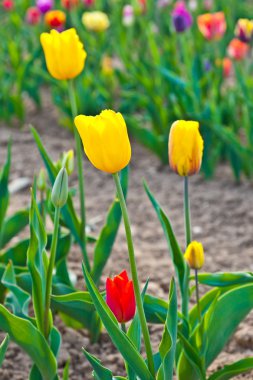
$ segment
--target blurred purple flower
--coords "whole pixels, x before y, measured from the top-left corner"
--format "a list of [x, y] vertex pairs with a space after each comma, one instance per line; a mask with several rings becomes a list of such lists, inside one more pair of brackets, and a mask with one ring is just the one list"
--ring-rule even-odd
[[175, 5], [175, 6], [172, 12], [172, 16], [173, 22], [176, 32], [180, 33], [183, 32], [191, 27], [193, 22], [192, 16], [191, 14], [186, 7], [184, 1], [178, 1]]
[[210, 60], [206, 59], [204, 62], [204, 68], [205, 72], [209, 72], [212, 68], [212, 62], [211, 64]]
[[53, 8], [53, 4], [54, 4], [53, 0], [37, 0], [36, 3], [37, 8], [41, 11], [40, 12], [44, 14], [45, 13]]

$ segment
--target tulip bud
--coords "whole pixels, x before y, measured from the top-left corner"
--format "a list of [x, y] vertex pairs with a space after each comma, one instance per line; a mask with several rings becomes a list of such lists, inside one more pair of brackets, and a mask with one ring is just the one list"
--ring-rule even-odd
[[113, 75], [114, 71], [113, 62], [112, 58], [106, 55], [102, 58], [101, 66], [102, 68], [102, 74], [105, 76], [109, 76]]
[[26, 12], [26, 22], [31, 25], [37, 25], [40, 21], [41, 17], [41, 13], [39, 9], [36, 7], [29, 7]]
[[188, 264], [191, 269], [201, 269], [204, 264], [204, 253], [203, 246], [200, 242], [194, 241], [192, 241], [188, 246], [184, 255], [184, 257]]
[[[44, 19], [46, 25], [50, 28], [55, 29], [59, 31], [62, 31], [66, 22], [66, 15], [63, 11], [59, 10], [51, 10], [47, 12], [46, 13]], [[58, 38], [58, 40], [55, 38], [54, 41], [56, 44], [56, 40], [59, 44], [60, 38]], [[46, 33], [42, 33], [42, 37], [44, 35], [46, 35]], [[51, 38], [51, 41], [53, 41], [53, 38]], [[60, 45], [60, 49], [61, 51], [61, 47]]]
[[133, 25], [134, 21], [134, 10], [132, 5], [128, 4], [123, 7], [123, 17], [122, 21], [123, 25], [127, 27]]
[[63, 159], [62, 162], [62, 166], [66, 166], [65, 167], [67, 171], [67, 174], [70, 175], [73, 173], [74, 169], [74, 151], [72, 150], [67, 151], [69, 152], [64, 153]]
[[253, 35], [253, 21], [248, 19], [239, 19], [236, 25], [235, 30], [235, 36], [242, 41], [242, 42], [247, 43], [251, 42]]
[[2, 6], [6, 11], [10, 11], [14, 8], [14, 4], [13, 0], [3, 0], [2, 2]]
[[203, 149], [203, 140], [199, 132], [199, 123], [195, 121], [189, 121], [179, 120], [174, 122], [170, 130], [169, 139], [169, 163], [172, 170], [181, 176], [189, 176], [198, 173], [200, 169], [202, 161]]
[[68, 177], [66, 169], [63, 167], [59, 172], [54, 183], [53, 190], [52, 188], [51, 200], [54, 206], [56, 207], [60, 207], [60, 208], [64, 206], [67, 200], [68, 196]]
[[37, 8], [41, 11], [40, 12], [44, 14], [45, 13], [52, 9], [54, 4], [53, 0], [37, 0], [36, 3]]
[[37, 186], [38, 190], [43, 191], [45, 191], [47, 186], [47, 176], [46, 172], [44, 168], [42, 168], [39, 173], [37, 181]]
[[127, 271], [123, 271], [123, 272], [116, 276], [112, 279], [107, 277], [106, 284], [106, 302], [109, 307], [117, 319], [119, 323], [125, 323], [129, 321], [134, 317], [135, 313], [136, 305], [134, 292], [133, 285], [132, 281], [128, 279]]
[[110, 23], [109, 19], [106, 13], [99, 11], [93, 11], [91, 12], [84, 12], [83, 16], [82, 17], [82, 22], [86, 29], [91, 31], [98, 32], [103, 32], [110, 27]]
[[175, 5], [174, 10], [173, 8], [172, 14], [173, 22], [175, 30], [179, 33], [183, 32], [191, 27], [193, 21], [191, 13], [187, 10], [185, 3], [182, 1], [178, 1]]

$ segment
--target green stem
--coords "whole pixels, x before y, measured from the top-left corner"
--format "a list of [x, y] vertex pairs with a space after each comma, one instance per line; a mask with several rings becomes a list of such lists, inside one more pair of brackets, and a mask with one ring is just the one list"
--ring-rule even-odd
[[[188, 180], [188, 176], [184, 176], [184, 211], [185, 225], [186, 247], [190, 244], [191, 240], [191, 229], [190, 210], [189, 197]], [[189, 312], [189, 268], [187, 264], [186, 266], [186, 278], [183, 297], [182, 302], [182, 312], [186, 319], [188, 320]]]
[[184, 179], [184, 207], [185, 225], [186, 243], [186, 249], [189, 244], [190, 244], [192, 239], [191, 236], [191, 229], [190, 210], [189, 196], [188, 181], [188, 176], [185, 176]]
[[196, 299], [198, 315], [199, 324], [200, 324], [202, 319], [201, 315], [201, 311], [199, 299], [199, 292], [198, 275], [198, 269], [195, 269], [194, 271], [195, 275], [195, 279], [196, 293]]
[[44, 335], [46, 339], [47, 339], [50, 332], [49, 329], [49, 322], [50, 306], [50, 302], [52, 286], [53, 271], [55, 262], [57, 244], [58, 238], [59, 226], [60, 208], [56, 206], [55, 210], [54, 223], [54, 228], [51, 247], [49, 262], [46, 279], [46, 288], [45, 305], [44, 326]]
[[[85, 229], [86, 225], [85, 200], [85, 190], [83, 170], [82, 159], [82, 147], [80, 138], [77, 130], [74, 126], [74, 133], [76, 149], [77, 159], [78, 178], [79, 188], [80, 211], [81, 215], [80, 238], [82, 245], [82, 251], [84, 262], [88, 271], [90, 271], [90, 265], [86, 248], [86, 233]], [[69, 98], [71, 106], [72, 115], [73, 119], [77, 116], [77, 106], [74, 88], [73, 80], [69, 80], [68, 82]]]
[[41, 209], [41, 215], [44, 226], [45, 224], [45, 212], [44, 197], [44, 192], [42, 189], [40, 192]]
[[122, 331], [126, 334], [127, 332], [125, 323], [121, 323], [121, 327]]
[[139, 283], [136, 263], [135, 260], [135, 255], [129, 218], [125, 200], [120, 181], [118, 173], [113, 175], [120, 203], [125, 227], [125, 231], [128, 245], [129, 259], [132, 277], [137, 308], [140, 320], [141, 327], [143, 335], [146, 352], [147, 355], [148, 367], [152, 375], [155, 376], [155, 372], [153, 356], [148, 327], [147, 324], [142, 301]]

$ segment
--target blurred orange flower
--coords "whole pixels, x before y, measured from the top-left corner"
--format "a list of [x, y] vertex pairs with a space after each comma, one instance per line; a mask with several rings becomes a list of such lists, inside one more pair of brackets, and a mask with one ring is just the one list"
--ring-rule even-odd
[[64, 12], [60, 10], [51, 10], [46, 13], [44, 18], [45, 24], [51, 28], [60, 29], [64, 27], [66, 20], [66, 16]]
[[235, 60], [239, 61], [243, 59], [247, 56], [248, 53], [250, 48], [248, 44], [236, 38], [234, 38], [230, 43], [227, 49], [228, 53], [229, 56]]
[[198, 27], [203, 36], [208, 40], [218, 40], [222, 38], [226, 30], [227, 24], [226, 26], [226, 21], [225, 16], [223, 12], [218, 12], [216, 13], [208, 13], [198, 16], [197, 21]]

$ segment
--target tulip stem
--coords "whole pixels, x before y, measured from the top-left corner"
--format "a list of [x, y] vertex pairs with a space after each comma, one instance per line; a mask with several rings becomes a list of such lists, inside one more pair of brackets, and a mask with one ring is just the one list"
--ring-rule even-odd
[[196, 299], [198, 314], [198, 318], [200, 324], [202, 319], [201, 314], [201, 309], [199, 299], [199, 291], [198, 274], [198, 269], [196, 269], [194, 270], [195, 274], [195, 279], [196, 295]]
[[[78, 133], [76, 128], [74, 126], [74, 133], [76, 149], [77, 159], [78, 178], [79, 188], [79, 193], [80, 207], [81, 217], [80, 236], [82, 252], [85, 265], [88, 271], [90, 271], [90, 265], [86, 248], [86, 224], [85, 201], [85, 188], [83, 171], [82, 158], [82, 150], [81, 141]], [[77, 115], [77, 106], [73, 80], [69, 80], [68, 83], [69, 97], [73, 120]]]
[[150, 339], [149, 332], [146, 319], [142, 300], [141, 295], [139, 283], [136, 263], [132, 236], [129, 218], [126, 204], [120, 181], [118, 173], [114, 173], [113, 176], [115, 183], [120, 204], [125, 227], [125, 230], [127, 241], [129, 255], [129, 259], [132, 277], [137, 308], [140, 320], [141, 327], [143, 335], [144, 341], [147, 357], [148, 367], [152, 375], [155, 376], [155, 371], [154, 362], [151, 344]]
[[186, 249], [189, 244], [190, 244], [192, 239], [191, 236], [191, 229], [190, 210], [189, 195], [188, 176], [185, 176], [184, 179], [184, 206], [185, 224], [186, 243]]
[[126, 334], [127, 332], [125, 323], [121, 323], [121, 327], [122, 331]]
[[[184, 211], [185, 225], [186, 247], [191, 243], [191, 229], [190, 210], [189, 195], [188, 180], [188, 176], [184, 176]], [[187, 264], [186, 266], [186, 275], [187, 277], [185, 282], [184, 291], [182, 302], [182, 313], [186, 319], [188, 319], [189, 311], [189, 268]]]
[[52, 286], [53, 271], [55, 262], [56, 254], [57, 243], [58, 239], [59, 225], [60, 211], [60, 207], [56, 207], [55, 209], [54, 222], [54, 228], [51, 246], [49, 262], [46, 279], [46, 286], [45, 305], [44, 326], [44, 335], [46, 339], [47, 339], [50, 332], [49, 329], [49, 322], [50, 306]]

